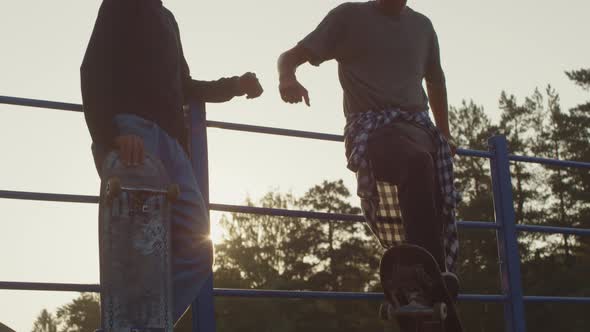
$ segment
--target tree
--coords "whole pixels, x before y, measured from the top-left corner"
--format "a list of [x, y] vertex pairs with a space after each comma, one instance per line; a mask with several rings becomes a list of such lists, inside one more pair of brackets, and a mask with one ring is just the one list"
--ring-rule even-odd
[[[527, 240], [530, 255], [526, 257], [522, 264], [523, 285], [527, 294], [541, 295], [545, 294], [582, 297], [590, 295], [590, 289], [584, 286], [590, 275], [589, 247], [584, 247], [585, 238], [567, 235], [548, 235], [527, 233], [520, 237]], [[590, 122], [588, 105], [581, 105], [567, 112], [561, 110], [558, 93], [549, 86], [544, 96], [538, 91], [528, 98], [523, 106], [529, 110], [531, 127], [534, 135], [528, 136], [528, 146], [534, 155], [548, 158], [586, 161], [590, 160], [588, 143], [590, 139], [589, 128]], [[589, 170], [548, 166], [529, 166], [535, 175], [528, 180], [535, 186], [536, 194], [527, 197], [527, 204], [534, 213], [529, 213], [527, 223], [567, 227], [589, 227], [584, 225], [590, 215], [586, 215], [590, 199], [587, 189]], [[528, 328], [537, 331], [582, 331], [588, 329], [583, 317], [584, 312], [581, 306], [570, 306], [544, 303], [527, 306]], [[584, 82], [589, 76], [580, 71], [567, 74], [581, 86], [587, 88], [589, 82]], [[557, 321], [549, 317], [561, 317]]]
[[[569, 115], [565, 121], [566, 149], [569, 159], [586, 162], [590, 162], [590, 101], [570, 109]], [[579, 210], [576, 226], [586, 228], [590, 228], [590, 173], [588, 169], [570, 168], [566, 170], [571, 177], [573, 184], [571, 189], [572, 193], [572, 199], [577, 202]], [[576, 84], [586, 90], [590, 90], [590, 69], [581, 69], [565, 73]], [[579, 254], [583, 256], [586, 264], [590, 264], [590, 237], [579, 238], [581, 245], [579, 248]]]
[[[378, 278], [375, 272], [379, 263], [378, 259], [381, 249], [368, 228], [363, 224], [331, 220], [326, 221], [316, 220], [311, 220], [312, 225], [319, 227], [315, 232], [321, 236], [317, 239], [315, 254], [318, 260], [325, 263], [321, 271], [315, 274], [312, 283], [323, 284], [321, 289], [337, 291], [342, 290], [355, 291], [364, 291], [378, 287]], [[350, 192], [345, 186], [342, 180], [332, 182], [326, 181], [309, 189], [298, 202], [301, 209], [328, 213], [357, 215], [361, 213], [360, 209], [351, 205], [347, 200], [351, 196]]]
[[37, 318], [33, 325], [32, 332], [57, 332], [57, 325], [58, 323], [54, 316], [45, 309], [43, 309]]
[[[539, 101], [540, 95], [537, 90], [532, 97], [527, 99], [523, 105], [518, 105], [516, 98], [513, 94], [509, 96], [503, 91], [500, 98], [499, 106], [502, 111], [499, 127], [499, 132], [507, 137], [510, 152], [514, 154], [525, 155], [530, 155], [531, 150], [530, 141], [530, 137], [534, 135], [533, 120], [534, 109]], [[515, 209], [516, 219], [516, 223], [526, 223], [535, 218], [530, 205], [536, 197], [534, 182], [534, 174], [529, 164], [520, 162], [512, 162], [512, 168], [513, 172]]]
[[[335, 221], [325, 221], [255, 215], [232, 214], [231, 218], [225, 217], [220, 221], [227, 233], [227, 239], [216, 248], [215, 287], [228, 287], [297, 290], [309, 290], [368, 291], [377, 289], [379, 284], [377, 270], [381, 251], [364, 224]], [[244, 299], [221, 298], [216, 300], [216, 316], [219, 330], [244, 331], [317, 331], [334, 330], [354, 332], [364, 328], [375, 330], [384, 328], [377, 318], [378, 303], [351, 301]], [[350, 193], [341, 181], [326, 181], [310, 189], [300, 199], [288, 194], [272, 192], [264, 196], [257, 205], [270, 208], [310, 210], [342, 214], [357, 214], [361, 211], [349, 203]], [[249, 199], [247, 205], [254, 205]]]
[[[462, 286], [462, 292], [483, 294], [490, 293], [497, 294], [499, 290], [498, 283], [498, 258], [495, 233], [491, 231], [461, 229], [460, 234], [460, 255], [459, 274]], [[457, 210], [458, 218], [464, 221], [494, 221], [493, 201], [489, 165], [489, 160], [482, 158], [457, 156], [455, 160], [455, 180], [463, 199]], [[464, 101], [460, 107], [451, 107], [449, 116], [454, 137], [459, 147], [480, 150], [487, 150], [487, 140], [498, 131], [484, 111], [483, 107], [477, 105], [472, 101], [468, 102]], [[497, 331], [502, 329], [502, 322], [498, 319], [501, 315], [499, 306], [484, 304], [461, 305], [461, 312], [467, 327], [481, 331]], [[471, 320], [467, 317], [478, 317]]]
[[59, 322], [60, 332], [94, 332], [100, 325], [100, 315], [99, 298], [97, 294], [83, 293], [70, 303], [58, 308], [56, 315]]

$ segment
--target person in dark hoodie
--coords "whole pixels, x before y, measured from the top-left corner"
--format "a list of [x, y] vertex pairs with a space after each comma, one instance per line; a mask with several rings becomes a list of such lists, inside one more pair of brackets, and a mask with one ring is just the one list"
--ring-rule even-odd
[[172, 265], [174, 296], [173, 316], [176, 322], [198, 294], [200, 288], [209, 275], [213, 259], [212, 245], [209, 237], [207, 208], [198, 187], [187, 152], [188, 141], [183, 106], [192, 100], [206, 102], [226, 102], [236, 96], [259, 97], [263, 91], [255, 74], [249, 72], [243, 75], [211, 81], [192, 80], [183, 52], [178, 26], [172, 13], [164, 7], [160, 0], [103, 0], [81, 67], [81, 88], [85, 118], [92, 140], [92, 151], [99, 174], [101, 162], [108, 151], [115, 149], [119, 150], [122, 160], [130, 167], [141, 163], [146, 152], [162, 160], [174, 183], [178, 183], [181, 191], [180, 197], [172, 208]]

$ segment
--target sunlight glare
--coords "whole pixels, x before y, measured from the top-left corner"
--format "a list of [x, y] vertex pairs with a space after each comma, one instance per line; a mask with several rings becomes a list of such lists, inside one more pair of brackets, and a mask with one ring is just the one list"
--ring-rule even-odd
[[214, 246], [223, 242], [224, 234], [222, 227], [216, 222], [212, 222], [211, 225], [211, 231], [210, 238], [213, 244]]

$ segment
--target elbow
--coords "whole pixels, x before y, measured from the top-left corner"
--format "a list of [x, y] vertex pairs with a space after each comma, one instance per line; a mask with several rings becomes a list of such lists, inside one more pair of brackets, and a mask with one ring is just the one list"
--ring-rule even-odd
[[290, 59], [292, 58], [292, 49], [282, 53], [278, 58], [277, 63], [277, 67], [280, 73], [284, 72], [287, 68], [289, 68]]
[[277, 65], [279, 73], [281, 77], [286, 76], [294, 76], [296, 71], [297, 67], [309, 60], [308, 59], [306, 51], [300, 46], [298, 45], [294, 47], [283, 53], [279, 56]]
[[446, 82], [443, 76], [442, 78], [438, 79], [427, 79], [426, 82], [427, 90], [438, 91], [446, 90]]
[[428, 89], [429, 88], [437, 89], [446, 88], [446, 80], [445, 75], [443, 70], [439, 67], [438, 69], [432, 72], [428, 75], [425, 78]]

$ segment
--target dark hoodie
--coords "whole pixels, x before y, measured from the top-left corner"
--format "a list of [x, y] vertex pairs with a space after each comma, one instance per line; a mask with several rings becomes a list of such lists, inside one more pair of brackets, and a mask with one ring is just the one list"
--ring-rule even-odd
[[112, 146], [118, 131], [113, 119], [115, 115], [123, 113], [132, 113], [155, 123], [184, 145], [186, 144], [182, 106], [192, 100], [207, 102], [223, 102], [243, 93], [238, 90], [237, 77], [223, 78], [217, 81], [199, 81], [191, 79], [189, 68], [184, 57], [177, 24], [172, 13], [165, 8], [160, 0], [103, 0], [86, 52], [81, 68], [81, 86], [85, 117], [93, 142], [105, 146]]

